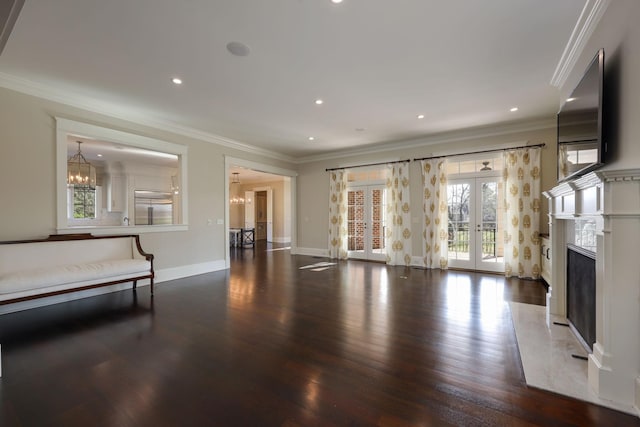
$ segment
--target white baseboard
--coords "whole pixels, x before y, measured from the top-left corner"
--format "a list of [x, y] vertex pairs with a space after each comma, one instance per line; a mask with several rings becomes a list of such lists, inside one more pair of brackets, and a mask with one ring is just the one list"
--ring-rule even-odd
[[295, 250], [295, 254], [300, 255], [315, 256], [328, 258], [329, 257], [328, 250], [326, 249], [310, 248], [305, 248], [297, 247]]
[[[117, 284], [83, 291], [74, 292], [43, 298], [39, 298], [0, 306], [0, 315], [65, 302], [91, 297], [108, 293], [120, 291], [133, 288], [131, 282]], [[223, 270], [227, 267], [223, 259], [209, 262], [156, 270], [154, 284], [196, 275]], [[138, 281], [137, 288], [149, 286], [150, 282], [148, 279]]]
[[635, 385], [635, 409], [636, 413], [640, 418], [640, 376], [636, 378]]
[[182, 278], [226, 269], [226, 264], [224, 260], [218, 260], [209, 262], [182, 266], [157, 270], [155, 274], [155, 283], [159, 283]]
[[273, 237], [272, 239], [272, 243], [287, 244], [291, 243], [291, 237]]

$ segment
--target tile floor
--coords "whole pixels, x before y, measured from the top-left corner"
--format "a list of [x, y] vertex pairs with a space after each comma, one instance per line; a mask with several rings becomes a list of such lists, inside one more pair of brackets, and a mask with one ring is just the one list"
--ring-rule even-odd
[[575, 336], [569, 327], [554, 324], [553, 322], [567, 323], [566, 319], [547, 314], [546, 307], [534, 305], [511, 302], [510, 307], [527, 385], [565, 395], [632, 414], [637, 415], [632, 407], [627, 407], [599, 398], [589, 386], [587, 378], [588, 362], [571, 356], [574, 355], [587, 356], [587, 352]]

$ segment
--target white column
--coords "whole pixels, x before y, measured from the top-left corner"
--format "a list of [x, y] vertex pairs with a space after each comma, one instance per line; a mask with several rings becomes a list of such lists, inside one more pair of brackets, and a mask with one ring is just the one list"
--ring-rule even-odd
[[602, 237], [598, 236], [598, 242], [596, 265], [596, 341], [589, 359], [588, 375], [589, 383], [599, 397], [630, 406], [636, 405], [639, 399], [637, 381], [640, 371], [640, 283], [640, 176], [628, 170], [626, 174], [605, 171], [597, 174], [604, 180], [604, 201]]

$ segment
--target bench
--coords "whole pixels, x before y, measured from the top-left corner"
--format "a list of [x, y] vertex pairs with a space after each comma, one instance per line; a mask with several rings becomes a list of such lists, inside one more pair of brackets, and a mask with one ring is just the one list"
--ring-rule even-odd
[[151, 293], [153, 295], [153, 255], [142, 251], [138, 235], [94, 236], [88, 233], [82, 234], [52, 235], [45, 239], [4, 242], [0, 242], [0, 305], [12, 303], [127, 282], [133, 282], [133, 290], [137, 285], [137, 280], [150, 279]]
[[138, 280], [149, 279], [152, 296], [154, 278], [153, 255], [142, 251], [138, 235], [94, 236], [88, 233], [81, 234], [51, 235], [45, 239], [0, 242], [0, 305], [8, 304], [128, 282], [132, 282], [135, 291]]

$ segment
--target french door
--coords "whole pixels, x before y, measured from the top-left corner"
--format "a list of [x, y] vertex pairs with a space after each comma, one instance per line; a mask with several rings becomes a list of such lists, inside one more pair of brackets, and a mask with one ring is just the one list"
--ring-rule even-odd
[[448, 229], [448, 254], [450, 267], [493, 272], [504, 272], [503, 217], [504, 219], [503, 198], [503, 187], [502, 180], [498, 177], [481, 177], [476, 178], [458, 179], [449, 180], [447, 189], [449, 222]]
[[386, 211], [386, 187], [382, 185], [370, 185], [364, 186], [352, 187], [348, 189], [348, 216], [347, 220], [348, 238], [348, 258], [384, 261], [386, 257], [385, 245]]

